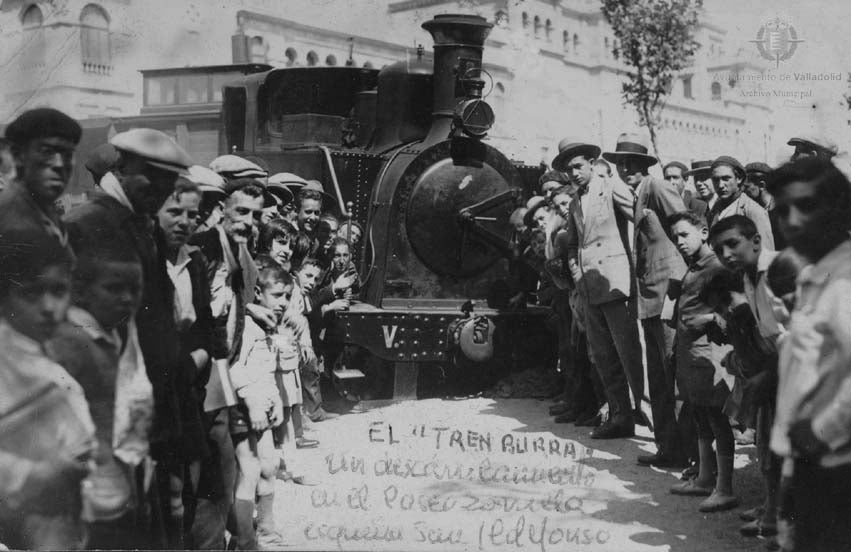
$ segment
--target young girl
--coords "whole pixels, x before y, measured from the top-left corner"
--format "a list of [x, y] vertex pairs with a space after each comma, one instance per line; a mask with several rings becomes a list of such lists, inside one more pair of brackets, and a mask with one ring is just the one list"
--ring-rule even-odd
[[[732, 378], [720, 364], [731, 347], [714, 344], [708, 338], [706, 333], [724, 324], [707, 303], [701, 299], [701, 292], [712, 279], [725, 270], [707, 243], [708, 231], [706, 223], [699, 217], [687, 212], [673, 214], [669, 220], [673, 241], [690, 266], [682, 281], [682, 288], [678, 306], [676, 364], [678, 368], [676, 376], [679, 389], [686, 395], [691, 405], [698, 431], [699, 472], [696, 478], [673, 486], [670, 490], [672, 494], [709, 497], [698, 506], [701, 512], [711, 512], [731, 509], [738, 505], [739, 499], [733, 495], [732, 484], [734, 445], [732, 429], [722, 409], [730, 390]], [[716, 451], [713, 455], [712, 441], [716, 442]], [[717, 468], [717, 478], [712, 474]]]

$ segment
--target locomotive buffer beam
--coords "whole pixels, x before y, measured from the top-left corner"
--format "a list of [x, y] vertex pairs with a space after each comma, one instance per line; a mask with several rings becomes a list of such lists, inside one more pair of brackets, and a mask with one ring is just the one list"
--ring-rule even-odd
[[498, 250], [503, 256], [511, 258], [513, 254], [510, 242], [503, 236], [482, 223], [488, 222], [492, 223], [498, 221], [497, 217], [481, 215], [497, 207], [507, 204], [513, 205], [520, 196], [521, 191], [517, 189], [510, 189], [480, 202], [461, 209], [457, 216], [462, 228], [462, 247], [459, 252], [463, 254], [465, 239], [468, 231], [475, 235]]

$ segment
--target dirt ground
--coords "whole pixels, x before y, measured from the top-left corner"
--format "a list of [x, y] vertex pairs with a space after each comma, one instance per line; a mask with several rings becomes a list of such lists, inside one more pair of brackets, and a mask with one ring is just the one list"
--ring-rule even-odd
[[743, 506], [728, 513], [702, 514], [697, 509], [700, 499], [669, 495], [668, 488], [677, 481], [678, 473], [637, 466], [635, 456], [655, 450], [650, 432], [641, 427], [636, 438], [596, 442], [588, 437], [588, 429], [554, 423], [547, 413], [551, 400], [466, 398], [457, 400], [435, 399], [397, 403], [362, 403], [355, 410], [336, 419], [313, 425], [306, 436], [320, 440], [319, 448], [298, 451], [290, 467], [319, 484], [309, 487], [280, 482], [275, 495], [278, 527], [289, 547], [299, 550], [433, 550], [437, 551], [514, 550], [553, 552], [561, 550], [706, 552], [764, 550], [764, 542], [739, 536], [739, 512], [760, 502], [760, 483], [752, 446], [737, 449], [735, 486]]

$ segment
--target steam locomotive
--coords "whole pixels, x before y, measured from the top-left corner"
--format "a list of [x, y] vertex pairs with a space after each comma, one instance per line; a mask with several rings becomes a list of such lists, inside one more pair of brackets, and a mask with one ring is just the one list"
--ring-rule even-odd
[[[329, 195], [337, 199], [337, 212], [363, 225], [365, 246], [361, 259], [361, 301], [339, 315], [347, 343], [355, 347], [345, 360], [348, 369], [336, 374], [392, 372], [392, 397], [414, 398], [423, 374], [450, 366], [463, 369], [486, 366], [493, 373], [506, 373], [519, 362], [518, 343], [533, 328], [538, 328], [549, 310], [533, 306], [514, 312], [486, 300], [500, 280], [507, 281], [512, 227], [507, 219], [522, 197], [523, 181], [520, 170], [499, 151], [482, 140], [494, 122], [494, 113], [481, 94], [486, 84], [482, 68], [483, 45], [492, 25], [481, 17], [468, 15], [439, 15], [421, 25], [434, 39], [433, 65], [422, 58], [393, 64], [381, 70], [351, 67], [283, 68], [247, 75], [223, 86], [222, 122], [225, 151], [260, 157], [269, 165], [270, 173], [287, 172], [323, 182]], [[385, 395], [390, 394], [389, 378], [377, 378], [385, 383]]]

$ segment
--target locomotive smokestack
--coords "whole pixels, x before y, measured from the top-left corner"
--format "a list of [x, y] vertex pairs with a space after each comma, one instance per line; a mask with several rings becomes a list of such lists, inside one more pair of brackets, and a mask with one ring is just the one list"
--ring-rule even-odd
[[461, 101], [480, 95], [481, 89], [480, 79], [483, 45], [493, 25], [480, 16], [448, 14], [435, 16], [433, 19], [422, 24], [422, 28], [429, 32], [434, 40], [434, 84], [433, 125], [427, 141], [446, 139], [450, 133], [456, 108]]

